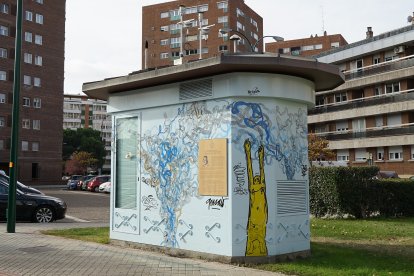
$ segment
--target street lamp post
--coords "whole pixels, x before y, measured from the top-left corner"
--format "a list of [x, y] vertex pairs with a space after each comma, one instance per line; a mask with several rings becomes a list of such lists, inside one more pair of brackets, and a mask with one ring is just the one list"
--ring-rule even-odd
[[232, 32], [236, 33], [242, 36], [248, 43], [250, 47], [251, 52], [256, 52], [256, 47], [260, 41], [261, 41], [265, 38], [270, 37], [274, 39], [276, 41], [283, 41], [284, 39], [283, 37], [277, 36], [264, 36], [260, 38], [253, 44], [251, 42], [244, 34], [236, 30], [225, 28], [223, 28], [218, 31], [222, 34], [226, 34]]
[[17, 3], [16, 26], [15, 52], [14, 73], [13, 96], [13, 104], [12, 127], [11, 145], [10, 154], [10, 164], [9, 162], [10, 175], [8, 199], [7, 220], [7, 233], [15, 233], [16, 215], [16, 193], [17, 171], [18, 142], [18, 137], [20, 98], [20, 88], [21, 54], [22, 32], [23, 5], [22, 0], [18, 0]]

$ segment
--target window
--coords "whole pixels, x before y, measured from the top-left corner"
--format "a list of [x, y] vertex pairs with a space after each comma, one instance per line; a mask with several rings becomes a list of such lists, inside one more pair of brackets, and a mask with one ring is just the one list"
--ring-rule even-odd
[[7, 73], [4, 71], [0, 71], [0, 81], [6, 81], [7, 79]]
[[169, 26], [161, 26], [160, 29], [161, 31], [168, 32], [169, 30]]
[[0, 12], [3, 13], [8, 14], [9, 12], [9, 5], [7, 4], [0, 4]]
[[24, 53], [24, 62], [27, 63], [32, 64], [32, 54], [28, 53]]
[[33, 107], [36, 108], [41, 108], [41, 99], [39, 98], [34, 98], [33, 101]]
[[381, 148], [377, 148], [377, 160], [384, 160], [384, 148], [380, 147]]
[[375, 126], [378, 127], [383, 127], [383, 119], [382, 115], [380, 116], [375, 116]]
[[323, 45], [321, 44], [316, 44], [318, 45], [314, 45], [315, 49], [322, 49], [323, 47]]
[[187, 36], [186, 39], [187, 42], [196, 41], [198, 41], [198, 35], [189, 35], [191, 36]]
[[316, 96], [315, 106], [316, 104], [316, 106], [320, 106], [324, 105], [324, 98], [325, 100], [324, 96]]
[[34, 77], [33, 80], [33, 85], [36, 87], [41, 87], [41, 79], [37, 77]]
[[302, 46], [302, 50], [305, 51], [314, 50], [314, 46], [312, 45], [304, 45], [306, 46]]
[[169, 55], [167, 54], [169, 53], [164, 52], [162, 53], [160, 53], [160, 59], [167, 59]]
[[226, 1], [222, 1], [224, 2], [218, 2], [217, 5], [217, 9], [227, 9], [228, 7], [228, 2]]
[[185, 50], [187, 56], [188, 55], [194, 55], [198, 53], [198, 50], [196, 49], [188, 49], [190, 50]]
[[41, 4], [43, 4], [44, 1], [42, 0], [36, 0], [36, 3]]
[[43, 42], [42, 35], [35, 35], [35, 44], [40, 45], [42, 45], [42, 40]]
[[336, 130], [339, 131], [347, 131], [348, 129], [348, 122], [346, 121], [340, 121], [336, 122]]
[[22, 144], [22, 149], [20, 150], [24, 151], [28, 151], [28, 147], [29, 145], [28, 141], [22, 141], [22, 142], [21, 146]]
[[4, 127], [6, 125], [5, 122], [6, 124], [5, 117], [4, 116], [0, 116], [0, 127]]
[[169, 39], [164, 39], [160, 40], [160, 45], [167, 45], [169, 41]]
[[414, 160], [414, 145], [412, 145], [411, 148], [411, 155], [410, 155], [412, 160]]
[[160, 13], [160, 18], [168, 18], [169, 16], [169, 12], [164, 12]]
[[32, 151], [37, 151], [35, 152], [39, 151], [39, 142], [32, 142]]
[[25, 11], [25, 19], [28, 21], [33, 21], [33, 13], [30, 11]]
[[387, 126], [400, 126], [402, 124], [402, 120], [401, 113], [398, 113], [394, 114], [388, 114], [387, 117]]
[[2, 93], [0, 93], [0, 104], [4, 104], [6, 101], [6, 95]]
[[244, 17], [244, 12], [238, 8], [236, 9], [237, 17], [241, 16]]
[[397, 92], [401, 91], [400, 90], [400, 83], [398, 82], [394, 83], [390, 83], [385, 85], [385, 90], [387, 94]]
[[222, 16], [218, 17], [218, 23], [224, 23], [228, 22], [228, 16]]
[[375, 96], [379, 96], [383, 94], [382, 87], [381, 86], [377, 86], [376, 88], [375, 86]]
[[8, 36], [9, 34], [9, 28], [5, 26], [1, 25], [0, 26], [0, 35], [4, 36]]
[[30, 107], [30, 98], [24, 97], [23, 98], [23, 106], [28, 107]]
[[39, 14], [36, 14], [36, 23], [41, 24], [43, 24], [43, 15]]
[[349, 161], [349, 151], [347, 150], [337, 150], [337, 161]]
[[40, 130], [40, 120], [33, 120], [32, 124], [33, 122], [33, 129], [36, 130]]
[[335, 96], [335, 102], [337, 103], [342, 102], [346, 102], [347, 100], [347, 95], [344, 91], [344, 93], [336, 93]]
[[226, 45], [220, 45], [219, 47], [219, 51], [227, 51], [228, 50], [228, 46]]
[[244, 31], [244, 25], [238, 21], [237, 22], [237, 31], [241, 31], [240, 30]]
[[389, 160], [402, 160], [403, 158], [403, 153], [402, 148], [401, 146], [398, 146], [394, 147], [389, 147]]
[[180, 57], [180, 53], [177, 51], [173, 51], [175, 52], [171, 52], [171, 57], [175, 58]]
[[39, 66], [42, 66], [42, 56], [37, 56], [36, 54], [35, 59], [35, 64]]
[[187, 7], [185, 11], [185, 14], [192, 14], [197, 13], [197, 6], [192, 6], [194, 7]]
[[374, 66], [375, 64], [379, 64], [381, 62], [381, 58], [380, 55], [374, 55], [373, 58], [373, 62]]
[[24, 81], [24, 85], [31, 85], [32, 84], [31, 81], [31, 76], [24, 75], [24, 79], [23, 77]]
[[331, 44], [331, 48], [338, 48], [340, 45], [340, 43], [338, 42], [332, 42]]
[[170, 46], [171, 48], [175, 48], [180, 47], [180, 37], [172, 37], [170, 40]]
[[7, 49], [3, 48], [0, 48], [0, 58], [6, 58], [8, 57], [8, 53]]
[[357, 119], [353, 119], [352, 122], [352, 126], [353, 132], [363, 132], [367, 129], [366, 128], [365, 118], [359, 118]]
[[207, 5], [202, 5], [198, 6], [198, 11], [200, 12], [204, 12], [208, 11], [208, 5], [206, 4]]
[[359, 148], [355, 149], [355, 161], [357, 161], [362, 162], [367, 160], [367, 152], [365, 148]]
[[23, 119], [22, 122], [22, 128], [26, 129], [30, 129], [30, 119]]
[[25, 32], [25, 41], [28, 42], [32, 42], [32, 33], [30, 32]]

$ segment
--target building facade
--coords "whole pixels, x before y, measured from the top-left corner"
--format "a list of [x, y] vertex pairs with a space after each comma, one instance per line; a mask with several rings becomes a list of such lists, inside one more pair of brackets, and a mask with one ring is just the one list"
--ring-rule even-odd
[[[18, 159], [18, 180], [31, 184], [35, 183], [56, 182], [61, 178], [62, 168], [62, 117], [64, 70], [65, 13], [65, 0], [46, 1], [40, 0], [23, 0], [23, 6], [21, 74], [19, 136]], [[7, 0], [0, 0], [0, 168], [8, 172], [10, 152], [13, 92], [13, 82], [15, 51], [17, 1]]]
[[[213, 57], [224, 52], [234, 52], [233, 42], [229, 38], [236, 33], [240, 38], [237, 43], [237, 52], [252, 52], [251, 47], [258, 41], [256, 49], [263, 49], [263, 45], [260, 39], [263, 35], [263, 19], [241, 0], [219, 0], [215, 1], [203, 0], [180, 0], [142, 7], [142, 69], [174, 65], [174, 61], [180, 60], [180, 53], [182, 48], [182, 62]], [[181, 47], [181, 26], [183, 26], [182, 36], [184, 41]], [[183, 6], [182, 11], [182, 23], [181, 25], [180, 5]], [[199, 13], [203, 15], [199, 21]], [[201, 36], [201, 48], [200, 45], [200, 34]]]
[[110, 173], [111, 165], [111, 131], [112, 127], [111, 122], [111, 116], [107, 114], [107, 105], [106, 101], [91, 99], [86, 96], [76, 95], [65, 95], [63, 109], [63, 129], [71, 129], [75, 130], [79, 128], [91, 128], [101, 132], [101, 136], [105, 144], [106, 155], [104, 164], [102, 168], [102, 173]]
[[316, 93], [316, 107], [309, 111], [309, 131], [327, 138], [330, 143], [330, 147], [336, 151], [337, 161], [346, 161], [352, 165], [376, 165], [382, 170], [395, 171], [401, 176], [410, 176], [414, 174], [414, 47], [414, 24], [409, 26], [378, 35], [373, 37], [372, 29], [368, 28], [366, 39], [317, 55], [318, 61], [338, 65], [345, 75], [346, 82], [335, 89]]
[[348, 44], [341, 34], [327, 35], [326, 30], [323, 36], [311, 35], [310, 38], [306, 38], [266, 43], [265, 48], [267, 53], [268, 52], [291, 55], [296, 56], [312, 56], [331, 49], [334, 48], [341, 47]]

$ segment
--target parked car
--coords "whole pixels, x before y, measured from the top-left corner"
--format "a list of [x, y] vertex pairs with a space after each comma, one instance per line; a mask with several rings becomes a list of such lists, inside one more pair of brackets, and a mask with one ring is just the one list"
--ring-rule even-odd
[[84, 176], [80, 175], [72, 175], [68, 181], [67, 184], [67, 189], [70, 190], [76, 190], [77, 188], [78, 183], [82, 178]]
[[87, 189], [88, 191], [99, 192], [99, 185], [110, 180], [110, 175], [100, 175], [102, 176], [97, 176], [93, 178], [89, 181], [87, 185]]
[[111, 189], [111, 182], [107, 181], [109, 182], [106, 182], [102, 183], [99, 187], [99, 192], [110, 193]]
[[[24, 193], [37, 194], [43, 194], [43, 192], [39, 191], [39, 190], [29, 186], [27, 186], [22, 183], [18, 181], [16, 183], [16, 189], [18, 189]], [[5, 183], [3, 184], [9, 185], [9, 180], [10, 182], [9, 176], [8, 176], [4, 173], [0, 173], [0, 182]]]
[[[40, 194], [33, 194], [25, 193], [17, 189], [16, 192], [16, 220], [23, 221], [31, 221], [41, 223], [48, 223], [65, 217], [67, 206], [65, 202], [61, 199]], [[9, 186], [2, 182], [0, 182], [0, 220], [5, 220], [8, 206], [8, 196]]]
[[78, 190], [82, 190], [82, 185], [83, 187], [84, 183], [91, 179], [95, 177], [95, 175], [85, 175], [87, 176], [83, 176], [81, 180], [77, 183], [77, 188]]
[[414, 176], [412, 176], [408, 179], [413, 180], [414, 180]]
[[396, 172], [394, 171], [379, 171], [377, 175], [378, 180], [379, 179], [394, 178], [400, 178]]

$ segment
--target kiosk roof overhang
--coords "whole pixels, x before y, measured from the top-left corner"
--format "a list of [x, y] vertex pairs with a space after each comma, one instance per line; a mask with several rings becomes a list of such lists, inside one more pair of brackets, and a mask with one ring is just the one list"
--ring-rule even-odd
[[330, 90], [344, 83], [344, 77], [337, 66], [319, 62], [313, 59], [288, 56], [267, 54], [233, 55], [223, 55], [212, 58], [195, 61], [176, 66], [165, 67], [158, 69], [150, 69], [134, 72], [128, 75], [114, 78], [111, 78], [100, 81], [84, 83], [82, 89], [89, 97], [103, 100], [107, 100], [113, 94], [138, 89], [201, 78], [228, 73], [241, 72], [266, 73], [287, 75], [299, 77], [309, 80], [315, 83], [315, 90], [318, 91]]

